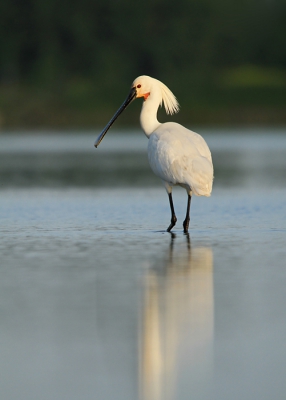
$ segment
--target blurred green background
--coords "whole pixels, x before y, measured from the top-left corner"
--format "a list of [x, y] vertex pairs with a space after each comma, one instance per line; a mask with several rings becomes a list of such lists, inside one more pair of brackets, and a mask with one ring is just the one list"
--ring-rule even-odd
[[[286, 123], [286, 0], [244, 0], [236, 1], [214, 0], [157, 0], [138, 2], [127, 0], [74, 0], [0, 0], [0, 125], [1, 129], [36, 128], [93, 128], [105, 125], [124, 99], [134, 78], [143, 74], [150, 75], [164, 82], [176, 95], [181, 105], [181, 113], [173, 119], [187, 124], [226, 125], [236, 124], [263, 125], [280, 125]], [[133, 104], [119, 120], [117, 125], [138, 124], [138, 111], [141, 105]], [[160, 111], [160, 120], [166, 120], [164, 113]]]

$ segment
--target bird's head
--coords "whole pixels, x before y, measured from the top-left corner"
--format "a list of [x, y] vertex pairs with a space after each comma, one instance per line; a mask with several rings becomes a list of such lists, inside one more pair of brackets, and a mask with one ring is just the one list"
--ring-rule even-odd
[[164, 104], [165, 109], [167, 114], [173, 114], [179, 112], [179, 105], [177, 99], [167, 86], [160, 81], [154, 78], [147, 76], [140, 76], [135, 79], [130, 89], [136, 92], [135, 98], [143, 97], [145, 101], [152, 95], [149, 99], [156, 97], [160, 105]]
[[99, 145], [106, 133], [118, 117], [135, 98], [143, 97], [146, 102], [146, 100], [151, 101], [151, 97], [158, 104], [153, 105], [158, 107], [158, 105], [163, 103], [167, 114], [171, 114], [175, 113], [179, 111], [179, 106], [178, 102], [176, 98], [166, 85], [156, 79], [144, 75], [135, 79], [132, 85], [129, 93], [126, 99], [103, 130], [95, 142], [94, 146], [97, 147]]
[[136, 78], [133, 83], [131, 87], [135, 89], [136, 93], [136, 98], [143, 97], [144, 97], [144, 100], [147, 100], [151, 92], [152, 84], [152, 78], [147, 76], [141, 76], [137, 78]]

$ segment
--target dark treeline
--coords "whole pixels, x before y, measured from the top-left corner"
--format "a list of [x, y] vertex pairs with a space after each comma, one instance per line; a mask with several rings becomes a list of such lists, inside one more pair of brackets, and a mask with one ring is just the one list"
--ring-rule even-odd
[[[56, 103], [56, 108], [76, 110], [99, 107], [101, 116], [116, 107], [126, 93], [132, 80], [140, 74], [148, 74], [165, 82], [182, 99], [191, 107], [199, 104], [203, 108], [213, 104], [227, 104], [232, 96], [239, 105], [249, 99], [254, 105], [262, 86], [275, 87], [277, 101], [271, 100], [274, 105], [280, 104], [283, 97], [281, 86], [286, 85], [285, 73], [286, 65], [286, 0], [242, 0], [238, 1], [212, 0], [159, 0], [136, 2], [129, 0], [83, 0], [79, 1], [61, 0], [0, 0], [0, 82], [2, 90], [0, 101], [4, 121], [9, 125], [11, 109], [15, 100], [18, 106], [29, 101], [31, 114], [41, 103], [43, 108]], [[241, 83], [250, 90], [245, 94], [233, 90]], [[99, 115], [92, 122], [102, 122]], [[223, 91], [232, 87], [231, 95]]]

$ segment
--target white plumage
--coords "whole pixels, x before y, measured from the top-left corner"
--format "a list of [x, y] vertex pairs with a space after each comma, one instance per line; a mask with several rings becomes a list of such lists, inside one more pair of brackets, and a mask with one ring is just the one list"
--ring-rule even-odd
[[170, 122], [161, 125], [149, 136], [148, 151], [148, 157], [150, 165], [154, 173], [164, 181], [166, 186], [179, 185], [185, 187], [190, 194], [194, 194], [198, 196], [210, 196], [212, 190], [213, 174], [213, 170], [211, 156], [208, 146], [202, 137], [178, 124]]
[[149, 140], [148, 147], [148, 157], [151, 168], [156, 175], [161, 178], [168, 193], [172, 215], [170, 224], [167, 231], [171, 231], [177, 220], [174, 209], [172, 197], [172, 186], [179, 185], [186, 189], [188, 196], [188, 201], [186, 217], [183, 224], [184, 232], [188, 232], [189, 222], [190, 218], [189, 213], [192, 193], [198, 196], [210, 196], [212, 190], [213, 176], [213, 167], [211, 153], [204, 139], [198, 134], [185, 128], [181, 125], [173, 122], [169, 122], [162, 124], [157, 121], [157, 111], [159, 106], [163, 103], [167, 114], [172, 114], [179, 111], [179, 105], [176, 98], [166, 85], [156, 79], [146, 76], [139, 76], [133, 83], [129, 95], [123, 104], [102, 132], [95, 143], [96, 148], [97, 147], [112, 124], [133, 99], [140, 97], [144, 97], [140, 118], [141, 127]]

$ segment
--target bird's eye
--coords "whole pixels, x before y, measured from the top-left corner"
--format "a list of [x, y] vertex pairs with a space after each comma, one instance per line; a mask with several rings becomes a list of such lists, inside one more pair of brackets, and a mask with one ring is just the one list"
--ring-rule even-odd
[[137, 88], [141, 88], [141, 84], [139, 84], [138, 83]]

